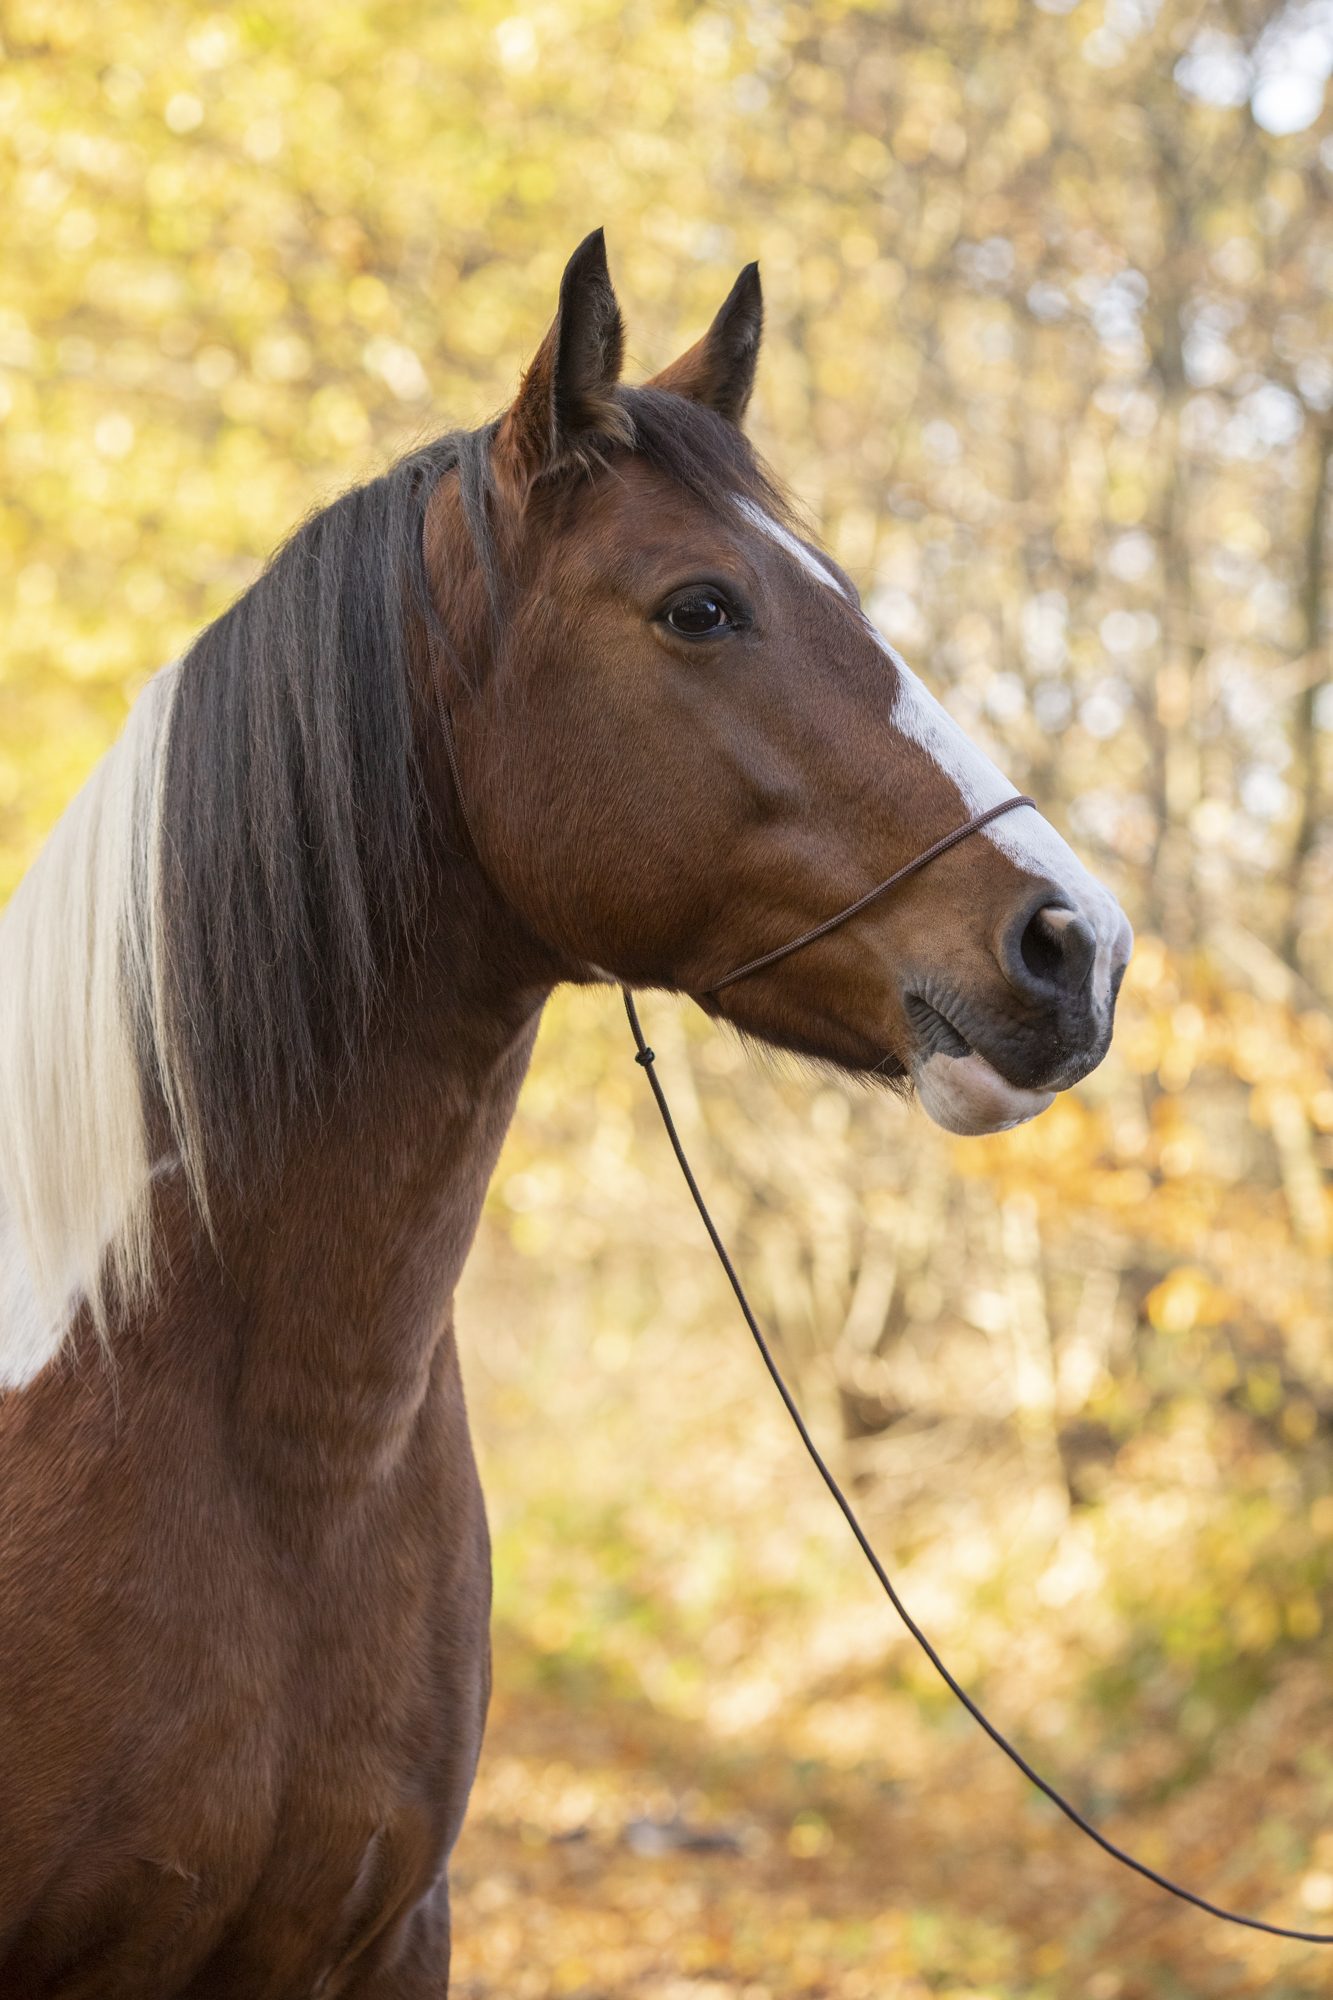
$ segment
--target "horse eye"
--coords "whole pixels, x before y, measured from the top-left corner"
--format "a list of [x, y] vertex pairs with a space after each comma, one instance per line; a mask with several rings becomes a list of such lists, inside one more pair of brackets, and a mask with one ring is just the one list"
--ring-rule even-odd
[[676, 600], [665, 612], [665, 624], [679, 635], [694, 638], [716, 635], [732, 628], [736, 621], [728, 605], [719, 595], [705, 591], [698, 591]]

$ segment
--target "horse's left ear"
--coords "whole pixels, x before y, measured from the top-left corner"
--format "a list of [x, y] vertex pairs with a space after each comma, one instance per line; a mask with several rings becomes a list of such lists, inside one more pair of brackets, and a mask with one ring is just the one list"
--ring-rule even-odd
[[599, 228], [586, 237], [570, 258], [562, 277], [557, 315], [524, 377], [516, 398], [502, 420], [496, 442], [496, 461], [523, 487], [557, 464], [578, 456], [581, 448], [598, 435], [604, 440], [629, 443], [632, 434], [628, 415], [614, 395], [623, 357], [623, 322], [608, 270], [603, 231]]
[[752, 262], [744, 268], [704, 337], [654, 378], [648, 386], [680, 394], [707, 406], [733, 423], [740, 423], [752, 393], [763, 323], [763, 306], [758, 264]]

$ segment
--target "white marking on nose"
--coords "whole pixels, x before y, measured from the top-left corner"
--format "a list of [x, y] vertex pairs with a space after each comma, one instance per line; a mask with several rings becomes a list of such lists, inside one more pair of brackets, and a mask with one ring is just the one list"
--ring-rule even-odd
[[817, 553], [748, 497], [740, 497], [737, 503], [739, 510], [772, 541], [782, 548], [813, 578], [845, 599], [847, 593], [841, 581]]
[[[1128, 935], [1128, 924], [1114, 898], [1086, 869], [1055, 829], [1034, 809], [1006, 814], [979, 832], [1022, 870], [1054, 886], [1090, 924], [1097, 942], [1092, 979], [1093, 994], [1100, 1006], [1110, 1002], [1113, 957]], [[896, 668], [898, 679], [891, 719], [894, 727], [922, 750], [958, 790], [964, 813], [972, 816], [1016, 795], [1018, 789], [986, 756], [928, 690], [863, 612], [867, 631]], [[816, 552], [748, 497], [736, 502], [745, 517], [791, 556], [808, 574], [846, 600], [848, 594], [840, 580]]]
[[[1128, 927], [1115, 899], [1085, 868], [1051, 824], [1033, 809], [1007, 813], [979, 833], [1025, 871], [1053, 884], [1089, 923], [1097, 941], [1092, 990], [1099, 1005], [1110, 1004], [1113, 956]], [[898, 682], [891, 718], [894, 727], [923, 750], [958, 789], [965, 813], [976, 814], [1016, 794], [1017, 788], [970, 739], [867, 618], [867, 629], [897, 670]]]

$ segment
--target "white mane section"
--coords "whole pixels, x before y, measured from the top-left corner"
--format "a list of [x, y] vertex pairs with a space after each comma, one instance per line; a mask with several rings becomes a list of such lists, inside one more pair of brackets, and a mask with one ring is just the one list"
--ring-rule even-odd
[[149, 1196], [151, 1177], [142, 1105], [141, 1046], [157, 1047], [159, 1071], [170, 1077], [165, 1055], [157, 884], [160, 792], [177, 667], [159, 673], [138, 698], [122, 736], [71, 803], [0, 920], [0, 1388], [28, 1381], [57, 1353], [82, 1300], [104, 1333], [109, 1288], [133, 1299], [147, 1290], [152, 1265]]

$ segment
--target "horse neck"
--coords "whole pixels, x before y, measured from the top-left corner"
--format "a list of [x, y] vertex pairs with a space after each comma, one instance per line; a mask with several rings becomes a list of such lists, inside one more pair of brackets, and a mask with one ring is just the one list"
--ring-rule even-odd
[[235, 1344], [235, 1411], [238, 1437], [266, 1480], [285, 1488], [329, 1487], [342, 1494], [384, 1476], [408, 1449], [445, 1349], [452, 1375], [452, 1296], [477, 1228], [485, 1192], [515, 1106], [555, 968], [466, 869], [455, 869], [407, 963], [395, 976], [372, 1043], [330, 1112], [296, 1132], [275, 1175], [262, 1180], [262, 1194], [233, 1200], [219, 1220], [215, 1281], [228, 1300]]

